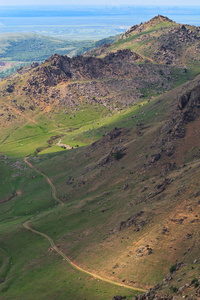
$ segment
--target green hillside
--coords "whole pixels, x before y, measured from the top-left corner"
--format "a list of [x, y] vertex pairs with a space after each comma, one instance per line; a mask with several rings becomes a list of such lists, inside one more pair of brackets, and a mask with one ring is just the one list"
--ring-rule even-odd
[[83, 53], [86, 51], [101, 45], [112, 42], [116, 40], [117, 36], [107, 38], [97, 41], [88, 40], [84, 41], [79, 41], [59, 39], [54, 37], [50, 37], [37, 34], [25, 33], [6, 33], [4, 34], [0, 34], [0, 78], [4, 77], [11, 74], [15, 72], [19, 67], [27, 65], [33, 62], [42, 62], [54, 53], [58, 53], [60, 55], [65, 55], [72, 56]]
[[108, 47], [103, 47], [92, 51], [89, 53], [101, 57], [105, 56], [108, 52], [113, 52], [124, 49], [129, 49], [140, 55], [145, 59], [153, 63], [156, 63], [168, 65], [176, 65], [188, 68], [194, 68], [200, 65], [200, 55], [199, 48], [200, 44], [199, 39], [200, 35], [200, 31], [199, 27], [188, 25], [179, 24], [165, 17], [159, 15], [148, 21], [139, 25], [135, 25], [125, 32], [124, 34]]
[[[200, 142], [200, 74], [197, 51], [192, 61], [192, 52], [188, 51], [187, 61], [183, 61], [183, 53], [190, 44], [199, 45], [198, 28], [186, 29], [164, 17], [158, 16], [146, 23], [134, 26], [111, 45], [101, 47], [84, 55], [71, 58], [54, 54], [42, 63], [23, 68], [8, 78], [0, 81], [0, 170], [0, 296], [1, 300], [42, 299], [83, 299], [143, 300], [156, 299], [198, 299], [200, 294], [199, 228], [200, 212]], [[163, 46], [168, 54], [169, 44], [161, 45], [176, 30], [174, 37], [178, 43], [170, 62], [159, 48]], [[148, 32], [154, 40], [151, 51], [146, 55]], [[188, 44], [180, 43], [179, 32], [188, 36]], [[142, 37], [144, 42], [140, 48], [136, 47]]]

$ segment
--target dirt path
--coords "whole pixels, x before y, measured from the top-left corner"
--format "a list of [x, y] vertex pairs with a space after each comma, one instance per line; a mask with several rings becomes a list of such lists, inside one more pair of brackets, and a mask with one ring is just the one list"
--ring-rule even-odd
[[70, 146], [63, 143], [62, 144], [62, 139], [63, 139], [62, 137], [56, 145], [61, 146], [59, 147], [64, 147], [68, 150], [72, 149]]
[[[94, 273], [88, 271], [82, 268], [77, 265], [72, 261], [71, 261], [69, 257], [62, 252], [55, 244], [52, 238], [51, 238], [47, 235], [36, 230], [30, 227], [29, 223], [27, 220], [23, 225], [26, 229], [32, 231], [32, 232], [41, 236], [42, 236], [48, 240], [51, 245], [52, 248], [60, 255], [73, 267], [79, 271], [80, 271], [91, 276], [104, 282], [110, 283], [111, 284], [129, 289], [143, 293], [147, 291], [143, 289], [137, 288], [123, 284], [116, 282], [106, 278], [100, 276]], [[37, 172], [46, 178], [47, 182], [48, 182], [52, 189], [52, 195], [54, 199], [62, 205], [64, 205], [64, 204], [61, 200], [57, 198], [56, 193], [55, 187], [49, 178], [43, 173], [36, 168], [29, 162], [27, 156], [24, 160], [27, 164]]]
[[72, 266], [76, 269], [95, 278], [108, 283], [113, 284], [117, 286], [124, 287], [133, 290], [141, 292], [146, 292], [146, 290], [133, 287], [118, 283], [100, 276], [98, 275], [83, 269], [70, 260], [55, 244], [53, 240], [47, 235], [36, 230], [31, 228], [27, 220], [23, 225], [26, 229], [31, 230], [32, 232], [40, 235], [47, 239], [50, 243], [52, 248], [59, 254]]
[[25, 160], [24, 161], [32, 168], [38, 173], [42, 175], [44, 178], [45, 176], [45, 178], [51, 187], [52, 189], [52, 195], [54, 199], [62, 205], [64, 205], [64, 203], [56, 196], [56, 192], [55, 187], [52, 182], [49, 178], [48, 176], [47, 176], [36, 168], [29, 162], [27, 157], [23, 159]]

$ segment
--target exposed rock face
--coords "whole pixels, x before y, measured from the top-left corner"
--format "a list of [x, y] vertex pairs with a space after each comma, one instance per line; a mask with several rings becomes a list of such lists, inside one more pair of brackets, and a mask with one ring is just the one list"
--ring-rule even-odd
[[112, 300], [120, 300], [125, 299], [127, 298], [120, 295], [117, 295], [113, 297]]
[[[153, 144], [151, 148], [158, 147], [163, 150], [158, 153], [152, 154], [147, 161], [145, 165], [147, 168], [154, 164], [162, 157], [163, 153], [167, 156], [171, 157], [174, 153], [175, 145], [177, 139], [184, 138], [186, 134], [186, 125], [196, 119], [200, 112], [199, 110], [200, 106], [200, 84], [197, 84], [190, 90], [186, 92], [179, 96], [176, 106], [169, 121], [165, 123], [161, 130], [161, 136], [163, 137], [158, 137]], [[176, 166], [173, 164], [166, 166], [165, 170], [174, 168]]]
[[[145, 211], [141, 211], [137, 213], [130, 217], [126, 220], [125, 221], [121, 221], [119, 227], [116, 228], [110, 231], [111, 234], [113, 234], [128, 228], [132, 226], [134, 227], [134, 231], [139, 231], [144, 227], [147, 222], [148, 224], [148, 217], [142, 219], [141, 216], [143, 216], [144, 212]], [[149, 248], [148, 250], [153, 250]]]
[[[72, 58], [65, 56], [60, 56], [56, 54], [47, 59], [44, 64], [38, 65], [34, 64], [27, 69], [31, 71], [29, 76], [22, 88], [22, 92], [29, 97], [34, 97], [34, 104], [40, 106], [41, 100], [43, 106], [55, 104], [61, 106], [74, 107], [80, 105], [84, 98], [84, 102], [97, 104], [98, 103], [109, 109], [118, 109], [119, 102], [122, 109], [138, 101], [144, 96], [141, 91], [146, 88], [157, 91], [159, 86], [168, 90], [172, 84], [170, 74], [171, 70], [167, 66], [162, 66], [143, 64], [135, 64], [135, 62], [142, 62], [144, 58], [128, 49], [125, 50], [120, 50], [115, 53], [108, 54], [105, 58], [101, 59], [94, 57], [89, 57], [79, 56]], [[22, 75], [26, 70], [25, 68], [18, 71]], [[4, 95], [9, 91], [4, 90]], [[57, 87], [62, 83], [62, 87]]]
[[[24, 74], [33, 69], [39, 66], [39, 63], [35, 62], [34, 61], [31, 65], [24, 67], [20, 67], [19, 70], [18, 68], [16, 72], [19, 74]], [[12, 78], [12, 75], [11, 76]]]
[[[130, 75], [130, 71], [127, 63], [138, 61], [142, 61], [142, 58], [138, 55], [132, 52], [128, 49], [124, 50], [120, 50], [115, 53], [110, 53], [103, 59], [92, 57], [77, 56], [72, 58], [65, 56], [60, 56], [56, 54], [50, 57], [46, 62], [50, 62], [50, 65], [56, 68], [60, 72], [55, 72], [55, 68], [51, 69], [53, 75], [54, 73], [57, 81], [58, 82], [63, 79], [67, 80], [72, 79], [72, 80], [91, 79], [101, 79], [107, 76], [112, 77], [117, 77], [121, 74], [125, 75], [126, 74]], [[49, 68], [43, 71], [47, 73], [47, 76], [52, 74], [48, 74]]]
[[108, 163], [112, 163], [116, 160], [122, 159], [125, 154], [126, 147], [125, 149], [125, 147], [117, 146], [115, 147], [113, 147], [111, 151], [98, 163], [98, 166], [103, 166], [107, 164]]
[[185, 136], [185, 130], [184, 125], [188, 124], [189, 122], [194, 121], [198, 114], [198, 110], [200, 107], [200, 85], [197, 85], [191, 90], [184, 94], [180, 96], [177, 107], [172, 116], [172, 117], [171, 121], [166, 124], [163, 128], [163, 131], [167, 131], [170, 140], [172, 139], [181, 138]]
[[[179, 27], [172, 28], [161, 36], [158, 43], [157, 44], [157, 49], [154, 53], [152, 58], [157, 62], [161, 63], [170, 64], [179, 64], [179, 58], [183, 57], [187, 58], [186, 53], [184, 53], [185, 49], [186, 46], [191, 47], [195, 45], [199, 40], [197, 36], [197, 33], [199, 33], [199, 29], [197, 27], [193, 32], [191, 29], [187, 29], [184, 25], [180, 25]], [[198, 49], [195, 52], [197, 51], [199, 53]], [[179, 51], [176, 50], [179, 49]], [[198, 55], [197, 58], [198, 60]]]
[[[124, 44], [126, 48], [126, 41], [128, 44], [137, 44], [142, 42], [142, 47], [136, 47], [141, 54], [143, 58], [145, 57], [148, 59], [160, 64], [181, 66], [185, 67], [193, 65], [194, 67], [194, 63], [200, 64], [200, 27], [179, 24], [163, 16], [159, 15], [146, 22], [138, 25], [134, 25], [118, 38], [117, 42], [125, 43]], [[101, 55], [109, 52], [109, 44], [107, 47], [103, 47], [93, 51], [92, 55]], [[111, 50], [111, 52], [113, 48], [113, 44]], [[118, 46], [116, 44], [116, 49]]]
[[137, 226], [137, 223], [136, 222], [138, 218], [139, 217], [145, 212], [141, 211], [140, 212], [136, 214], [133, 216], [129, 217], [126, 221], [122, 221], [120, 224], [119, 229], [118, 227], [118, 231], [120, 231], [133, 225]]
[[163, 295], [163, 296], [151, 294], [151, 292], [149, 292], [143, 295], [140, 295], [135, 297], [135, 300], [153, 300], [151, 299], [158, 300], [172, 300], [173, 298], [173, 296], [171, 296]]

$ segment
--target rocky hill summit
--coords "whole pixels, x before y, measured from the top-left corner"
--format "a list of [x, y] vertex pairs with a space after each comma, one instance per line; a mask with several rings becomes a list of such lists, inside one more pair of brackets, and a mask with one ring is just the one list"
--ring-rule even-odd
[[149, 30], [152, 28], [150, 27], [159, 26], [157, 25], [164, 22], [166, 27], [167, 26], [170, 27], [175, 25], [176, 24], [175, 22], [171, 20], [167, 17], [160, 15], [153, 17], [152, 19], [146, 22], [142, 23], [141, 23], [138, 25], [134, 25], [118, 38], [118, 40], [125, 39], [129, 37], [133, 34], [138, 34], [147, 30]]
[[158, 15], [147, 22], [132, 26], [132, 27], [119, 37], [117, 41], [111, 44], [89, 52], [91, 53], [89, 54], [103, 56], [110, 52], [128, 48], [131, 49], [144, 58], [148, 59], [155, 63], [189, 67], [193, 67], [196, 65], [200, 65], [200, 27], [198, 26], [185, 25], [177, 23], [164, 16]]

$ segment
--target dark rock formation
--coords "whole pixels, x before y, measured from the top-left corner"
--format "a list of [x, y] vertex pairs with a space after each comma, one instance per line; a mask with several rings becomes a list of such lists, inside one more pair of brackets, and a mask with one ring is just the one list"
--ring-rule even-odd
[[126, 299], [126, 297], [125, 296], [117, 295], [113, 297], [112, 300], [119, 300]]
[[147, 223], [143, 220], [138, 220], [140, 216], [141, 217], [144, 213], [144, 211], [141, 211], [139, 212], [134, 215], [130, 217], [125, 221], [121, 221], [119, 227], [115, 228], [111, 233], [116, 233], [122, 230], [131, 227], [129, 226], [134, 226], [136, 231], [138, 231]]

